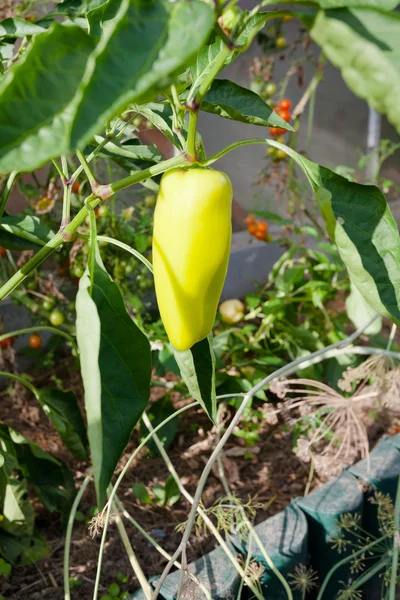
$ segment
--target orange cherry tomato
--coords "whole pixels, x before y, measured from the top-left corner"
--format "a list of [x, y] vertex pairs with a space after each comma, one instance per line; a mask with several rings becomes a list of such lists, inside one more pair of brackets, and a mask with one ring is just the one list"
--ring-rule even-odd
[[291, 114], [289, 111], [285, 110], [280, 110], [280, 112], [278, 113], [281, 118], [287, 122], [289, 122], [291, 118]]
[[255, 224], [250, 224], [248, 227], [248, 231], [251, 235], [255, 235], [255, 234], [257, 230], [257, 224], [253, 223]]
[[258, 228], [254, 235], [256, 238], [257, 239], [261, 241], [264, 241], [266, 237], [266, 232], [262, 231], [261, 232]]
[[72, 185], [72, 192], [75, 194], [79, 194], [80, 184], [77, 180], [75, 180]]
[[265, 235], [268, 229], [268, 226], [266, 222], [260, 221], [257, 226], [257, 231], [259, 232], [263, 232]]
[[292, 20], [292, 16], [290, 15], [286, 15], [283, 17], [283, 21], [286, 22], [288, 22]]
[[6, 348], [11, 346], [14, 344], [15, 338], [12, 336], [9, 337], [4, 339], [0, 341], [0, 345], [1, 347]]
[[42, 339], [40, 335], [36, 334], [32, 334], [29, 339], [29, 346], [34, 349], [37, 349], [41, 347], [42, 345]]
[[292, 105], [291, 101], [288, 99], [286, 98], [282, 100], [279, 105], [281, 109], [282, 110], [289, 111]]
[[255, 216], [251, 214], [250, 214], [246, 217], [245, 222], [249, 225], [255, 223]]
[[287, 132], [285, 129], [277, 127], [271, 127], [269, 130], [270, 135], [273, 137], [277, 137], [286, 133]]
[[6, 248], [2, 247], [0, 247], [0, 256], [5, 256], [7, 255], [7, 251]]

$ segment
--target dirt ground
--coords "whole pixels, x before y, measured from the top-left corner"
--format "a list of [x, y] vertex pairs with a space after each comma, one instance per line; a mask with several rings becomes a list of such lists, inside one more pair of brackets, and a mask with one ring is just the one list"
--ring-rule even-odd
[[[293, 451], [293, 440], [286, 417], [270, 418], [270, 403], [260, 403], [260, 410], [266, 410], [259, 432], [260, 438], [252, 448], [246, 448], [242, 439], [233, 436], [225, 447], [224, 462], [225, 473], [233, 492], [246, 503], [250, 497], [262, 507], [257, 510], [256, 523], [282, 510], [293, 498], [304, 494], [309, 474], [310, 465], [299, 458]], [[175, 527], [185, 521], [190, 506], [182, 497], [171, 509], [139, 504], [130, 491], [134, 483], [143, 483], [150, 489], [155, 483], [164, 483], [169, 474], [162, 457], [151, 456], [145, 447], [132, 465], [120, 487], [119, 497], [128, 511], [168, 552], [173, 553], [179, 542], [180, 536]], [[9, 578], [0, 580], [0, 591], [7, 600], [13, 600], [50, 598], [56, 600], [63, 600], [63, 561], [64, 539], [59, 517], [46, 511], [37, 499], [35, 503], [37, 529], [46, 539], [51, 549], [50, 559], [22, 568], [14, 568]], [[74, 460], [62, 445], [47, 418], [31, 394], [17, 384], [13, 395], [4, 391], [0, 397], [0, 421], [14, 427], [26, 437], [63, 460], [74, 473], [76, 485], [80, 486], [87, 472], [88, 464]], [[193, 494], [200, 474], [216, 442], [216, 433], [200, 409], [191, 409], [180, 417], [178, 434], [168, 452], [170, 458], [188, 491]], [[93, 539], [89, 534], [88, 525], [95, 502], [94, 486], [88, 486], [79, 508], [82, 520], [74, 524], [70, 562], [70, 576], [80, 581], [80, 585], [72, 590], [72, 597], [88, 600], [92, 597], [101, 535]], [[120, 583], [121, 591], [133, 592], [138, 586], [119, 538], [116, 527], [113, 522], [110, 526], [104, 555], [100, 591], [104, 594], [119, 572], [128, 578], [127, 582]], [[148, 577], [160, 574], [166, 562], [127, 521], [126, 528], [133, 547], [145, 573]], [[53, 385], [48, 380], [52, 374], [64, 380], [64, 388], [74, 391], [82, 403], [82, 390], [79, 372], [69, 358], [58, 362], [55, 371], [43, 374], [35, 381], [36, 385]], [[371, 446], [384, 434], [397, 432], [399, 420], [383, 411], [372, 419], [365, 417]], [[216, 545], [213, 536], [197, 537], [192, 534], [188, 551], [190, 561], [208, 552]], [[208, 507], [225, 493], [218, 475], [216, 471], [210, 475], [203, 497], [204, 506]], [[136, 429], [119, 465], [119, 472], [138, 443], [140, 432]], [[189, 401], [173, 391], [171, 399], [177, 409]], [[153, 387], [152, 402], [165, 395], [166, 388]], [[319, 486], [330, 474], [315, 474], [311, 487]]]

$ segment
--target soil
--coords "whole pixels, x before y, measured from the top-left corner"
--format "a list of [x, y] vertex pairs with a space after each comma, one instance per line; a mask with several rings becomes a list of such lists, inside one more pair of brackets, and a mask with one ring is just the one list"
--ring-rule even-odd
[[[251, 498], [258, 506], [255, 522], [259, 522], [283, 509], [293, 498], [304, 494], [309, 476], [310, 465], [293, 452], [293, 437], [288, 416], [271, 416], [271, 403], [260, 403], [260, 410], [266, 413], [259, 430], [259, 439], [254, 447], [246, 447], [242, 439], [233, 436], [226, 446], [223, 459], [226, 476], [233, 492], [246, 503]], [[63, 600], [63, 564], [64, 536], [59, 517], [49, 512], [35, 498], [36, 524], [38, 532], [44, 536], [51, 550], [49, 559], [22, 568], [14, 567], [9, 578], [0, 580], [0, 591], [7, 600], [42, 599]], [[181, 538], [175, 528], [187, 518], [189, 503], [181, 498], [171, 509], [139, 504], [130, 491], [134, 483], [142, 483], [150, 490], [154, 484], [164, 483], [169, 474], [162, 457], [152, 456], [145, 447], [132, 465], [120, 487], [119, 496], [128, 512], [172, 555]], [[30, 393], [17, 384], [13, 393], [2, 392], [0, 402], [0, 422], [6, 423], [66, 463], [74, 474], [77, 487], [81, 485], [90, 465], [73, 459], [61, 443], [47, 418]], [[177, 436], [167, 452], [188, 491], [193, 494], [200, 474], [216, 442], [216, 433], [201, 410], [191, 409], [181, 415]], [[80, 583], [72, 591], [72, 596], [84, 600], [92, 598], [101, 535], [92, 538], [89, 533], [90, 512], [96, 504], [93, 486], [88, 486], [79, 508], [83, 521], [76, 521], [73, 530], [70, 561], [70, 575]], [[138, 586], [119, 538], [115, 524], [111, 523], [104, 553], [100, 593], [106, 594], [108, 586], [116, 580], [118, 572], [129, 579], [120, 584], [122, 591], [134, 592]], [[71, 358], [58, 360], [55, 368], [36, 377], [35, 386], [54, 386], [54, 376], [62, 380], [64, 389], [71, 389], [82, 403], [82, 388], [79, 371]], [[160, 574], [166, 562], [127, 521], [126, 528], [133, 547], [147, 577]], [[383, 411], [371, 418], [366, 412], [363, 416], [372, 447], [383, 434], [399, 432], [399, 420]], [[216, 544], [212, 535], [202, 537], [192, 534], [187, 557], [192, 560], [212, 550]], [[208, 507], [225, 494], [217, 472], [210, 474], [203, 496], [204, 505]], [[136, 429], [119, 465], [117, 475], [138, 443], [141, 433]], [[322, 469], [312, 480], [311, 489], [330, 477], [331, 473]], [[172, 391], [172, 402], [177, 409], [191, 401]], [[166, 393], [165, 387], [152, 387], [151, 403], [158, 400]], [[356, 450], [352, 456], [353, 462], [360, 457]], [[173, 379], [175, 375], [169, 374], [162, 382]]]

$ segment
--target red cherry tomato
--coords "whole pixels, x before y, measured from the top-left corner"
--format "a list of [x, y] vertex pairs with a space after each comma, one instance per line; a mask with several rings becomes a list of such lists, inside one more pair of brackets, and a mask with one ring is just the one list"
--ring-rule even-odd
[[37, 349], [41, 347], [42, 345], [42, 339], [40, 335], [36, 334], [32, 334], [29, 339], [29, 346], [34, 349]]
[[277, 127], [271, 127], [269, 130], [271, 136], [273, 137], [277, 137], [286, 133], [288, 132], [285, 129]]
[[0, 343], [1, 347], [6, 348], [11, 346], [14, 344], [15, 338], [12, 336], [9, 337], [4, 339], [0, 341]]
[[72, 185], [72, 192], [75, 194], [79, 194], [80, 184], [78, 181], [74, 181]]
[[7, 251], [6, 248], [2, 247], [0, 247], [0, 256], [5, 256], [7, 255]]
[[278, 113], [281, 118], [287, 122], [289, 122], [291, 118], [291, 114], [289, 111], [285, 110], [280, 110], [279, 113]]
[[289, 111], [292, 105], [291, 101], [288, 99], [286, 98], [282, 100], [279, 105], [281, 109], [282, 110]]

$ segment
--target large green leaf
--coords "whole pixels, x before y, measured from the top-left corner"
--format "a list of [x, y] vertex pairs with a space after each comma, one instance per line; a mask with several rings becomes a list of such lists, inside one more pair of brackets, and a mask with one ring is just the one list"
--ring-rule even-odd
[[[349, 318], [357, 329], [363, 326], [375, 315], [376, 311], [368, 304], [355, 285], [351, 281], [351, 289], [350, 293], [347, 297], [345, 302], [347, 314]], [[372, 322], [368, 328], [364, 329], [364, 333], [367, 335], [376, 335], [382, 330], [382, 318], [380, 317]]]
[[319, 44], [330, 61], [341, 70], [342, 75], [347, 84], [356, 95], [366, 100], [379, 112], [386, 114], [389, 121], [400, 131], [400, 25], [400, 14], [369, 8], [359, 8], [350, 10], [342, 9], [319, 11], [310, 32], [312, 39]]
[[86, 451], [87, 443], [86, 429], [75, 395], [71, 392], [66, 392], [53, 388], [42, 388], [38, 390], [39, 394], [39, 401], [43, 409], [49, 418], [64, 444], [71, 451], [74, 456], [83, 460], [87, 460], [87, 455]]
[[269, 145], [281, 148], [291, 156], [301, 167], [315, 192], [328, 233], [338, 249], [340, 256], [347, 268], [352, 282], [370, 306], [377, 312], [392, 319], [396, 324], [400, 324], [400, 238], [398, 228], [384, 196], [376, 186], [354, 183], [339, 175], [306, 159], [287, 146], [268, 140]]
[[277, 114], [262, 98], [252, 91], [236, 84], [228, 80], [218, 79], [213, 82], [201, 105], [201, 110], [211, 113], [217, 114], [222, 117], [254, 125], [265, 126], [279, 127], [290, 130], [293, 128]]
[[190, 395], [200, 403], [212, 421], [215, 422], [216, 418], [216, 408], [215, 373], [215, 358], [209, 336], [203, 340], [197, 343], [190, 349], [186, 351], [179, 351], [175, 350], [174, 354], [177, 362], [180, 369], [182, 378], [188, 388]]
[[34, 525], [34, 511], [29, 499], [26, 479], [20, 476], [18, 461], [15, 455], [12, 443], [6, 436], [2, 437], [0, 428], [0, 443], [5, 461], [3, 465], [0, 469], [0, 509], [2, 516], [1, 527], [6, 531], [11, 534], [19, 536], [32, 534]]
[[9, 534], [0, 528], [0, 553], [11, 563], [16, 564], [21, 567], [35, 562], [50, 556], [50, 550], [43, 538], [39, 534], [35, 533], [31, 536], [18, 537]]
[[7, 451], [13, 454], [18, 463], [18, 468], [43, 502], [48, 510], [60, 512], [64, 522], [67, 518], [75, 495], [75, 489], [72, 475], [63, 463], [52, 456], [11, 428], [0, 424], [0, 438], [7, 446]]
[[207, 39], [214, 22], [214, 13], [211, 6], [200, 0], [170, 3], [163, 0], [154, 0], [144, 3], [139, 0], [123, 0], [116, 16], [102, 34], [101, 41], [89, 62], [82, 91], [82, 98], [72, 130], [72, 147], [81, 146], [89, 140], [94, 133], [98, 133], [113, 116], [119, 113], [131, 103], [146, 101], [168, 85], [174, 76], [180, 73]]
[[52, 238], [54, 234], [46, 224], [42, 222], [35, 216], [26, 215], [22, 216], [6, 216], [0, 217], [0, 243], [5, 248], [21, 250], [28, 249], [37, 249], [46, 244]]
[[65, 0], [57, 5], [55, 11], [57, 13], [66, 14], [76, 16], [80, 15], [82, 16], [96, 9], [102, 5], [109, 3], [107, 0]]
[[93, 272], [87, 270], [81, 279], [76, 303], [77, 317], [77, 336], [81, 361], [81, 369], [84, 385], [89, 439], [94, 471], [94, 476], [99, 506], [103, 504], [106, 492], [116, 466], [136, 424], [148, 402], [150, 393], [151, 367], [151, 354], [149, 341], [134, 322], [126, 309], [119, 288], [110, 278], [97, 253]]
[[30, 48], [19, 62], [14, 65], [7, 73], [0, 88], [0, 173], [16, 170], [21, 171], [33, 170], [51, 158], [67, 152], [69, 148], [69, 140], [68, 133], [74, 112], [68, 105], [72, 100], [84, 73], [88, 57], [94, 47], [94, 42], [81, 28], [74, 26], [65, 27], [56, 23], [48, 32], [36, 36]]
[[9, 18], [0, 22], [0, 38], [17, 38], [42, 33], [46, 31], [46, 29], [40, 26], [18, 18]]
[[395, 9], [399, 3], [399, 0], [317, 0], [317, 2], [321, 7], [325, 9], [344, 8], [355, 8], [364, 7], [375, 8], [387, 11], [390, 11]]

